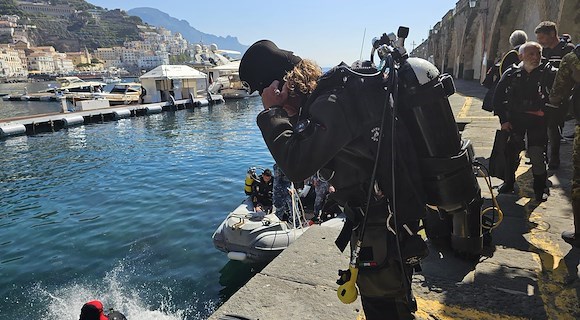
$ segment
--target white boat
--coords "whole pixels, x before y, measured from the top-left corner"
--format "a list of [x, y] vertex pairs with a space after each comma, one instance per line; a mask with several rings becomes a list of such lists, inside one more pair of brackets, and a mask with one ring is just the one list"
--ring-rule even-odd
[[[305, 218], [297, 191], [292, 193], [294, 197], [293, 214], [293, 224], [279, 219], [275, 213], [255, 212], [251, 199], [247, 198], [234, 210], [229, 214], [216, 230], [212, 237], [214, 245], [217, 249], [226, 253], [229, 259], [241, 261], [246, 263], [259, 264], [268, 263], [290, 245], [310, 227]], [[322, 223], [323, 226], [341, 228], [344, 222], [341, 214], [341, 217], [331, 219]]]
[[239, 76], [239, 61], [235, 61], [218, 66], [208, 69], [208, 74], [211, 82], [212, 82], [209, 88], [210, 92], [222, 95], [224, 99], [241, 99], [253, 96], [258, 96], [257, 91], [250, 95], [250, 89], [247, 83], [241, 80]]
[[114, 84], [110, 91], [103, 93], [95, 93], [90, 96], [85, 96], [82, 98], [89, 99], [105, 99], [109, 101], [110, 105], [122, 105], [137, 104], [140, 102], [142, 91], [142, 87], [140, 83], [130, 82], [124, 83], [118, 83]]
[[102, 78], [103, 82], [108, 83], [106, 84], [118, 83], [122, 82], [122, 79], [120, 77], [116, 76], [103, 76]]
[[285, 249], [301, 235], [303, 234], [307, 227], [300, 226], [294, 227], [288, 223], [279, 219], [274, 213], [266, 214], [261, 211], [255, 212], [251, 200], [247, 197], [235, 210], [231, 212], [215, 231], [212, 237], [214, 245], [217, 249], [227, 253], [229, 259], [233, 260], [237, 260], [249, 263], [265, 263], [271, 261], [281, 252]]
[[15, 101], [19, 100], [26, 101], [38, 101], [59, 100], [63, 98], [72, 98], [76, 96], [89, 95], [100, 91], [105, 87], [106, 83], [95, 81], [85, 81], [75, 76], [70, 76], [66, 77], [57, 77], [55, 81], [59, 82], [57, 87], [53, 87], [33, 93], [13, 94], [2, 97], [5, 100], [10, 100]]
[[55, 88], [51, 88], [43, 91], [45, 92], [62, 93], [65, 95], [82, 94], [100, 92], [106, 85], [106, 83], [98, 81], [86, 81], [79, 78], [75, 76], [68, 76], [66, 77], [57, 77], [56, 80], [59, 84], [59, 87]]

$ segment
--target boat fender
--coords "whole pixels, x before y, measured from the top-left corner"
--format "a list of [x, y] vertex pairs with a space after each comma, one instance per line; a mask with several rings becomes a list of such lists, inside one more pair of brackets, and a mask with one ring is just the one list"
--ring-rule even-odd
[[198, 107], [207, 106], [209, 105], [209, 100], [207, 99], [200, 99], [196, 101], [196, 104]]
[[118, 109], [120, 110], [116, 110], [112, 113], [114, 114], [114, 118], [117, 120], [124, 118], [130, 117], [131, 113], [132, 112], [128, 109]]
[[71, 116], [67, 117], [61, 118], [64, 123], [64, 127], [66, 127], [66, 128], [78, 125], [82, 125], [84, 123], [84, 119], [83, 116]]
[[26, 132], [26, 127], [22, 124], [10, 124], [12, 125], [8, 125], [0, 126], [0, 137], [4, 137], [18, 135], [25, 134]]
[[228, 252], [227, 256], [230, 260], [243, 261], [247, 258], [247, 254], [242, 252], [235, 252], [231, 251], [233, 252]]
[[152, 114], [161, 113], [162, 111], [162, 107], [157, 105], [153, 106], [147, 106], [145, 109], [147, 114]]

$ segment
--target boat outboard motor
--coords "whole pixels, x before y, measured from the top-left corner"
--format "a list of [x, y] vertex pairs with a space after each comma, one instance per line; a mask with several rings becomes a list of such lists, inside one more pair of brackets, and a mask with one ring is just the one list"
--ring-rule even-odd
[[[473, 148], [469, 140], [461, 140], [448, 98], [455, 90], [453, 80], [450, 75], [440, 73], [434, 65], [424, 59], [407, 57], [403, 44], [409, 29], [405, 32], [400, 31], [396, 40], [391, 36], [384, 36], [374, 42], [379, 56], [388, 50], [398, 64], [398, 108], [397, 112], [409, 131], [419, 158], [424, 189], [427, 203], [430, 208], [439, 212], [442, 221], [429, 215], [424, 222], [428, 236], [437, 237], [449, 237], [450, 232], [452, 248], [458, 253], [469, 255], [479, 255], [483, 246], [481, 215], [482, 198], [481, 193], [474, 171]], [[445, 220], [449, 221], [448, 215], [452, 215], [452, 225], [446, 225]], [[380, 49], [386, 45], [390, 46], [391, 50]]]

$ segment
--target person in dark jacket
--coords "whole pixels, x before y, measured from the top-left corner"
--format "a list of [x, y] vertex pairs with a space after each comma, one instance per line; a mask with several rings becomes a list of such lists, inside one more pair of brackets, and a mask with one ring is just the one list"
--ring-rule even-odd
[[292, 216], [292, 200], [291, 191], [292, 185], [286, 176], [282, 171], [277, 164], [274, 164], [273, 200], [273, 204], [277, 210], [275, 212], [278, 218], [283, 221], [288, 221], [288, 218]]
[[[558, 68], [563, 57], [574, 49], [574, 45], [567, 40], [563, 38], [558, 37], [558, 32], [556, 24], [550, 21], [542, 21], [535, 29], [537, 41], [543, 48], [542, 52], [543, 60], [549, 63], [553, 67]], [[561, 130], [568, 111], [568, 106], [564, 104], [561, 108], [548, 110], [547, 114], [549, 143], [550, 147], [549, 162], [549, 169], [558, 169], [560, 165], [560, 146], [562, 137]]]
[[564, 56], [574, 50], [575, 46], [567, 38], [558, 36], [558, 32], [556, 24], [550, 21], [543, 21], [535, 28], [535, 32], [537, 41], [543, 48], [542, 53], [543, 60], [550, 63], [553, 67], [558, 68]]
[[255, 181], [252, 186], [252, 200], [255, 210], [258, 211], [270, 212], [272, 210], [273, 200], [273, 184], [272, 173], [270, 169], [265, 169], [259, 177], [258, 181]]
[[531, 161], [534, 180], [533, 187], [536, 200], [543, 201], [547, 200], [546, 183], [547, 176], [544, 152], [547, 141], [547, 135], [545, 111], [556, 70], [545, 63], [541, 62], [542, 47], [537, 42], [527, 42], [520, 47], [519, 52], [522, 63], [507, 70], [502, 76], [498, 84], [494, 98], [494, 105], [501, 124], [501, 130], [510, 131], [510, 141], [507, 148], [507, 168], [503, 186], [499, 188], [499, 193], [509, 193], [514, 192], [515, 172], [519, 164], [519, 155], [525, 145], [523, 137], [527, 136], [527, 153]]
[[[278, 164], [291, 181], [302, 181], [317, 173], [335, 187], [333, 198], [347, 208], [361, 208], [367, 200], [375, 158], [363, 141], [367, 124], [380, 122], [380, 113], [369, 116], [369, 108], [360, 108], [357, 103], [342, 97], [339, 90], [328, 89], [317, 95], [313, 94], [321, 73], [320, 68], [311, 61], [302, 59], [289, 51], [279, 49], [275, 44], [267, 40], [255, 42], [244, 54], [240, 66], [240, 77], [250, 85], [251, 91], [257, 90], [261, 95], [264, 109], [257, 117], [257, 122], [267, 146]], [[366, 319], [414, 319], [413, 312], [416, 308], [405, 285], [410, 279], [412, 272], [410, 265], [401, 267], [394, 256], [392, 246], [378, 268], [371, 271], [360, 270], [357, 279]], [[421, 196], [421, 180], [416, 170], [409, 173], [405, 168], [409, 166], [418, 169], [417, 159], [405, 128], [401, 125], [397, 133], [405, 147], [397, 154], [396, 191], [396, 208], [398, 223], [409, 226], [410, 233], [417, 232], [419, 219], [425, 214], [425, 202]], [[379, 231], [373, 234], [382, 239], [382, 249], [385, 253], [390, 232], [385, 229], [387, 214], [387, 201], [392, 201], [393, 189], [390, 165], [380, 166], [371, 202], [378, 207], [383, 220]], [[380, 163], [390, 163], [391, 159], [383, 159]], [[364, 248], [367, 238], [366, 234], [362, 244]], [[369, 130], [368, 135], [378, 134]]]
[[523, 44], [527, 42], [528, 38], [526, 33], [522, 30], [516, 30], [509, 36], [509, 42], [513, 49], [504, 55], [500, 64], [500, 76], [509, 68], [520, 63], [519, 52], [519, 47]]
[[560, 106], [566, 101], [571, 101], [576, 120], [575, 133], [573, 148], [573, 172], [571, 196], [573, 216], [574, 231], [566, 231], [562, 233], [562, 238], [568, 243], [575, 247], [580, 248], [580, 45], [578, 45], [574, 51], [564, 56], [561, 63], [554, 82], [550, 96], [550, 102], [556, 106]]

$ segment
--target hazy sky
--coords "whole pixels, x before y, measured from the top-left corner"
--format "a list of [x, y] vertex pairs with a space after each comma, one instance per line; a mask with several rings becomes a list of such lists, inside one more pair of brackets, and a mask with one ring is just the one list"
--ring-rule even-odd
[[457, 0], [376, 0], [358, 1], [336, 0], [290, 0], [283, 2], [260, 0], [217, 1], [179, 0], [87, 0], [92, 4], [109, 9], [119, 9], [127, 10], [138, 7], [149, 7], [156, 8], [176, 18], [188, 21], [191, 26], [203, 32], [221, 36], [234, 35], [242, 44], [249, 45], [260, 39], [270, 39], [281, 48], [293, 51], [302, 57], [315, 60], [323, 67], [333, 66], [342, 61], [349, 63], [359, 59], [365, 31], [364, 46], [362, 50], [363, 58], [368, 59], [370, 52], [370, 43], [373, 37], [379, 36], [383, 33], [396, 32], [399, 25], [410, 26], [410, 34], [405, 46], [409, 51], [427, 37], [430, 28], [439, 21], [448, 10], [453, 9]]

